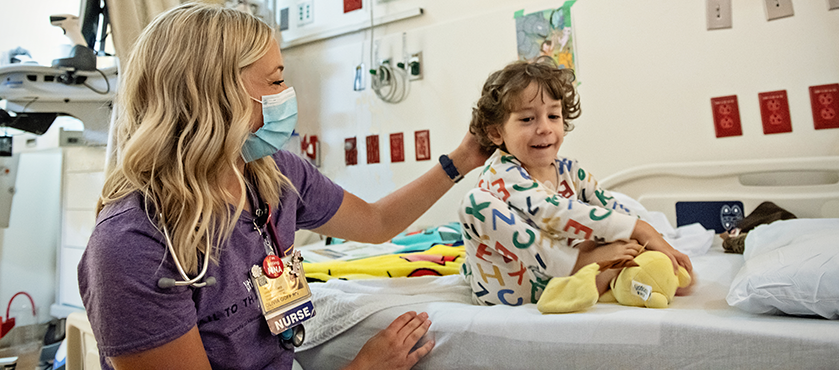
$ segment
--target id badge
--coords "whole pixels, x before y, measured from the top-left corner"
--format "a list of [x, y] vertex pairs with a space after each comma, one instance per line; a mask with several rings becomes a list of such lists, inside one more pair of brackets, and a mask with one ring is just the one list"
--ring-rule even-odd
[[255, 265], [251, 268], [250, 277], [257, 294], [262, 312], [273, 335], [277, 335], [311, 318], [316, 314], [311, 299], [311, 292], [308, 286], [302, 267], [303, 258], [299, 251], [295, 251], [290, 255], [282, 258], [283, 268], [281, 274], [275, 278], [267, 276], [262, 266]]

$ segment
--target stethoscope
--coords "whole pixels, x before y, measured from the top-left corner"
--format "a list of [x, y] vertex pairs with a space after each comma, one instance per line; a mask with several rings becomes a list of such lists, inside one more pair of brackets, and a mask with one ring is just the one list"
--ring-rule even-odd
[[[166, 227], [164, 224], [162, 230], [166, 241], [167, 247], [178, 270], [181, 276], [185, 280], [177, 281], [172, 278], [161, 277], [158, 281], [158, 287], [162, 289], [166, 289], [178, 286], [191, 286], [198, 288], [215, 285], [216, 281], [215, 277], [208, 277], [204, 282], [199, 282], [206, 274], [209, 264], [210, 241], [207, 237], [205, 252], [205, 256], [201, 272], [194, 278], [189, 278], [182, 266], [175, 251]], [[261, 218], [264, 212], [268, 218], [264, 220], [264, 224], [268, 224], [274, 243], [278, 243], [277, 242], [273, 225], [268, 222], [270, 218], [270, 207], [266, 213], [261, 207], [256, 209], [257, 218]], [[252, 190], [248, 187], [250, 193], [252, 198], [256, 197]], [[257, 226], [257, 220], [254, 225]]]
[[[209, 264], [209, 260], [210, 242], [208, 237], [206, 243], [205, 255], [201, 272], [195, 278], [189, 278], [185, 272], [176, 254], [165, 224], [162, 228], [167, 247], [177, 268], [179, 273], [184, 280], [180, 281], [170, 278], [160, 278], [158, 281], [158, 287], [165, 289], [171, 288], [177, 286], [191, 286], [198, 288], [215, 285], [216, 281], [215, 277], [207, 277], [205, 281], [199, 282], [206, 274]], [[290, 350], [301, 345], [305, 338], [305, 330], [302, 324], [291, 328], [280, 334], [280, 343], [285, 349]], [[267, 225], [270, 237], [275, 245], [279, 246], [277, 239], [276, 232], [270, 220], [270, 207], [254, 207], [256, 218], [254, 221], [255, 228], [259, 231], [262, 225]], [[253, 199], [258, 199], [249, 186], [248, 189]]]
[[209, 276], [204, 282], [197, 282], [205, 276], [208, 268], [209, 262], [210, 242], [208, 237], [207, 239], [202, 270], [195, 278], [189, 278], [182, 266], [175, 251], [167, 230], [166, 226], [163, 226], [163, 231], [166, 241], [168, 249], [177, 268], [181, 276], [185, 280], [181, 281], [176, 281], [175, 279], [163, 277], [158, 280], [158, 287], [164, 289], [171, 288], [177, 286], [191, 286], [198, 288], [215, 285], [216, 281], [215, 277]]

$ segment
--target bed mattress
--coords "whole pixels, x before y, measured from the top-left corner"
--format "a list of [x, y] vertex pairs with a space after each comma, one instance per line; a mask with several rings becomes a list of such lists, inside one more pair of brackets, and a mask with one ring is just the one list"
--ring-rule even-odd
[[469, 288], [459, 276], [353, 281], [335, 281], [313, 286], [320, 320], [307, 325], [310, 341], [295, 356], [305, 369], [337, 369], [346, 365], [357, 353], [365, 341], [405, 311], [428, 312], [433, 323], [426, 337], [436, 342], [434, 349], [416, 365], [416, 369], [515, 369], [678, 368], [711, 369], [755, 368], [764, 369], [839, 368], [839, 321], [816, 318], [761, 315], [750, 314], [728, 305], [725, 300], [732, 280], [744, 262], [742, 254], [725, 254], [717, 240], [707, 253], [692, 259], [697, 282], [693, 295], [676, 298], [667, 309], [650, 309], [600, 303], [585, 312], [543, 315], [531, 304], [517, 307], [501, 306], [478, 306], [470, 304]]

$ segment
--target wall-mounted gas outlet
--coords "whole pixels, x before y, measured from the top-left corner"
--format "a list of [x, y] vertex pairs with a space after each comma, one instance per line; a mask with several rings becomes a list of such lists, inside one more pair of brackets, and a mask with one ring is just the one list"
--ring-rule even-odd
[[732, 28], [732, 19], [731, 0], [706, 0], [706, 24], [708, 30], [730, 28]]
[[407, 65], [402, 62], [397, 63], [397, 66], [402, 69], [405, 70], [410, 80], [418, 80], [422, 79], [422, 52], [418, 52], [411, 55], [407, 61]]
[[792, 0], [764, 0], [764, 5], [768, 21], [780, 18], [792, 16], [794, 15]]
[[419, 80], [423, 78], [422, 69], [422, 52], [418, 52], [413, 54], [412, 54], [408, 61], [407, 70], [410, 80]]
[[305, 0], [297, 3], [297, 25], [300, 26], [310, 24], [314, 22], [314, 18], [313, 13], [314, 9], [313, 0]]

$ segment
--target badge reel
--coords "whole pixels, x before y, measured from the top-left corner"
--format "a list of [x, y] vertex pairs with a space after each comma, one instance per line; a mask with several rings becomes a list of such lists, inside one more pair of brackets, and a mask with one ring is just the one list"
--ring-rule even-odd
[[291, 254], [281, 258], [273, 254], [268, 255], [263, 262], [263, 266], [253, 265], [249, 275], [256, 290], [262, 312], [273, 335], [281, 335], [282, 345], [287, 349], [291, 349], [290, 345], [296, 347], [302, 344], [305, 337], [305, 330], [301, 324], [315, 315], [314, 305], [311, 301], [311, 291], [308, 286], [302, 267], [303, 258], [299, 251], [295, 251]]

